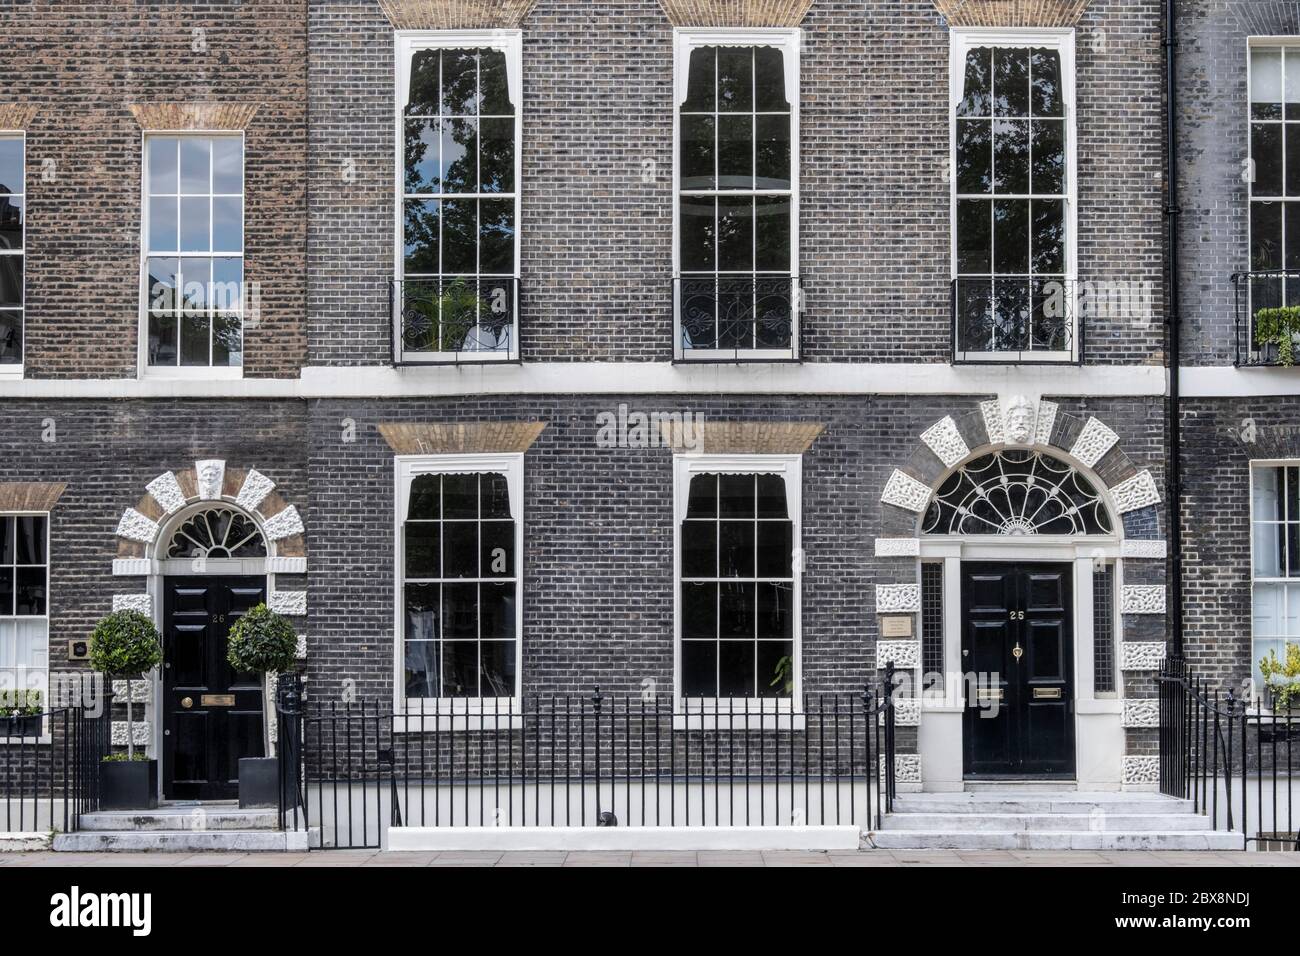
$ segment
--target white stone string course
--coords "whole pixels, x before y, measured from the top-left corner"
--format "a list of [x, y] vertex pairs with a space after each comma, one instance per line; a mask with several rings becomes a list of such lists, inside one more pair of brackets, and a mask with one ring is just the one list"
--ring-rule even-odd
[[946, 416], [922, 433], [921, 439], [936, 455], [946, 467], [953, 467], [970, 455], [970, 449], [958, 429], [952, 416]]

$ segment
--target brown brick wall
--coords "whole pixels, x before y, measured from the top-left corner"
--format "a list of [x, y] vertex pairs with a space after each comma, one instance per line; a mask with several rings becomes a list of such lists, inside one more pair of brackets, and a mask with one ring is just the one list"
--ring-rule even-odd
[[225, 2], [155, 4], [129, 0], [88, 3], [59, 0], [30, 0], [0, 6], [0, 34], [5, 38], [0, 81], [4, 103], [36, 111], [27, 127], [27, 375], [32, 378], [115, 378], [136, 376], [139, 320], [139, 261], [141, 237], [141, 128], [130, 107], [145, 104], [257, 104], [246, 134], [246, 280], [260, 289], [261, 316], [245, 333], [245, 376], [294, 377], [305, 359], [306, 0], [229, 0]]

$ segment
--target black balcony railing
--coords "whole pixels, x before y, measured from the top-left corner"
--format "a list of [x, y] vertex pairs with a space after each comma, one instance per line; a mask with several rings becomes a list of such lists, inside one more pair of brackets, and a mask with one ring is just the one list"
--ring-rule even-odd
[[1300, 362], [1300, 271], [1257, 271], [1234, 273], [1232, 279], [1234, 289], [1236, 366], [1289, 366]]
[[677, 344], [675, 359], [683, 361], [797, 361], [800, 356], [799, 340], [801, 301], [801, 279], [793, 276], [686, 275], [673, 280], [674, 302], [677, 326]]
[[512, 277], [474, 276], [392, 279], [391, 305], [393, 364], [398, 366], [425, 364], [462, 364], [519, 360], [519, 330], [518, 316], [519, 280]]
[[981, 277], [959, 277], [951, 282], [951, 335], [953, 363], [1037, 363], [1076, 364], [1082, 361], [1081, 315], [1076, 307], [1077, 286], [1074, 280], [1059, 278]]

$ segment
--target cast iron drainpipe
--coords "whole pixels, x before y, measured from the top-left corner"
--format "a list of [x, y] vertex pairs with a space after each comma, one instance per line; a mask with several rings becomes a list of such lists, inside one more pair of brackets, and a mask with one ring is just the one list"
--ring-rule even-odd
[[1172, 655], [1181, 658], [1183, 654], [1183, 566], [1181, 520], [1182, 489], [1181, 468], [1180, 327], [1178, 249], [1177, 153], [1176, 90], [1176, 0], [1164, 0], [1165, 22], [1162, 43], [1165, 55], [1167, 192], [1165, 209], [1168, 300], [1167, 324], [1169, 461], [1167, 468], [1167, 496], [1170, 518], [1170, 591]]

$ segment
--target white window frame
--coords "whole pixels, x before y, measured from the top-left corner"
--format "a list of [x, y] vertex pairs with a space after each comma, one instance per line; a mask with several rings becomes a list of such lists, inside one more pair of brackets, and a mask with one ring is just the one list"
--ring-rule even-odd
[[[522, 30], [493, 30], [432, 30], [395, 31], [394, 160], [394, 277], [400, 282], [404, 277], [405, 254], [404, 223], [405, 179], [404, 112], [409, 94], [411, 61], [414, 53], [425, 50], [466, 49], [473, 48], [497, 50], [505, 54], [509, 94], [515, 107], [515, 145], [514, 312], [514, 326], [510, 349], [503, 352], [415, 352], [407, 359], [398, 324], [394, 322], [392, 348], [398, 365], [520, 362], [520, 323], [518, 290], [521, 273], [521, 220], [523, 180], [523, 133]], [[466, 194], [466, 198], [504, 198], [499, 194]], [[396, 308], [401, 287], [398, 283], [393, 290], [393, 303]]]
[[954, 340], [954, 358], [961, 362], [1032, 364], [1072, 363], [1078, 361], [1080, 350], [1080, 320], [1076, 290], [1078, 273], [1077, 258], [1078, 227], [1075, 32], [1073, 28], [972, 28], [950, 28], [950, 49], [948, 127], [949, 136], [948, 175], [950, 199], [950, 276], [954, 282], [958, 276], [957, 245], [957, 143], [956, 110], [963, 97], [966, 53], [970, 50], [983, 47], [1051, 48], [1059, 51], [1062, 75], [1062, 91], [1066, 142], [1065, 281], [1066, 306], [1071, 317], [1069, 350], [1009, 352], [957, 352]]
[[[746, 349], [741, 353], [744, 361], [792, 361], [798, 357], [803, 299], [799, 286], [800, 270], [799, 238], [800, 234], [800, 54], [803, 32], [798, 28], [742, 28], [726, 29], [674, 28], [673, 162], [672, 200], [673, 216], [672, 253], [674, 288], [681, 279], [680, 244], [680, 204], [681, 198], [680, 127], [681, 107], [687, 99], [691, 53], [696, 49], [708, 47], [772, 47], [783, 54], [787, 95], [791, 106], [791, 199], [790, 274], [793, 287], [791, 345], [789, 349]], [[736, 361], [736, 349], [682, 349], [679, 296], [673, 293], [673, 354], [676, 361]]]
[[[423, 729], [490, 730], [522, 726], [521, 701], [522, 697], [524, 630], [524, 538], [523, 453], [395, 455], [394, 480], [394, 700], [395, 714], [405, 717], [394, 722], [400, 731], [418, 732]], [[473, 697], [409, 698], [405, 695], [404, 525], [407, 519], [412, 482], [420, 475], [475, 474], [498, 473], [506, 477], [511, 511], [515, 524], [516, 641], [515, 686], [513, 697]]]
[[[138, 348], [138, 374], [139, 378], [194, 380], [238, 380], [243, 378], [248, 354], [245, 347], [251, 309], [248, 291], [247, 265], [248, 199], [247, 164], [247, 138], [243, 130], [179, 130], [152, 129], [142, 131], [140, 143], [141, 167], [141, 209], [138, 275], [139, 291]], [[238, 138], [240, 142], [241, 166], [241, 214], [243, 225], [243, 241], [239, 256], [242, 264], [243, 286], [241, 293], [241, 362], [239, 366], [181, 366], [171, 366], [151, 365], [148, 360], [149, 306], [148, 260], [150, 256], [148, 245], [149, 209], [149, 140], [154, 137], [195, 138]], [[233, 257], [229, 252], [222, 256], [214, 249], [207, 254], [213, 258]]]
[[27, 352], [26, 321], [27, 306], [26, 299], [26, 282], [28, 274], [28, 266], [27, 231], [29, 207], [27, 189], [27, 151], [26, 134], [24, 130], [8, 130], [0, 129], [0, 138], [9, 139], [17, 139], [22, 143], [23, 155], [22, 178], [18, 194], [22, 196], [23, 205], [22, 222], [22, 250], [15, 253], [6, 251], [0, 254], [20, 256], [23, 260], [23, 285], [21, 293], [22, 301], [20, 308], [21, 315], [22, 361], [15, 364], [0, 364], [0, 380], [23, 379]]
[[[804, 557], [802, 546], [802, 456], [798, 454], [782, 455], [755, 454], [703, 455], [683, 453], [674, 456], [673, 523], [673, 700], [675, 729], [720, 729], [751, 730], [799, 727], [802, 722], [802, 580]], [[727, 712], [724, 698], [684, 698], [682, 694], [682, 665], [681, 550], [682, 526], [686, 517], [691, 479], [698, 474], [776, 474], [784, 479], [787, 505], [793, 526], [792, 535], [793, 688], [790, 697], [747, 697], [748, 717]]]
[[[1300, 459], [1252, 459], [1248, 465], [1248, 511], [1250, 562], [1249, 584], [1250, 588], [1248, 611], [1250, 622], [1250, 645], [1248, 662], [1253, 685], [1259, 659], [1256, 647], [1257, 636], [1255, 630], [1255, 584], [1275, 585], [1282, 587], [1284, 606], [1289, 599], [1288, 585], [1300, 587], [1300, 577], [1286, 578], [1257, 578], [1255, 570], [1255, 533], [1256, 525], [1254, 485], [1256, 469], [1300, 467]], [[1267, 704], [1268, 699], [1265, 686], [1252, 686], [1255, 702], [1262, 712], [1271, 712]], [[1271, 636], [1263, 639], [1300, 644], [1300, 634], [1292, 641], [1286, 637]], [[1287, 616], [1285, 610], [1282, 618], [1284, 622]]]
[[[44, 678], [39, 687], [21, 689], [38, 689], [42, 695], [44, 710], [49, 711], [52, 707], [49, 688], [51, 667], [50, 650], [51, 639], [50, 632], [52, 597], [50, 581], [52, 560], [51, 545], [51, 514], [47, 511], [2, 511], [0, 515], [0, 520], [27, 517], [40, 517], [45, 519], [45, 615], [18, 615], [0, 614], [0, 621], [43, 621], [45, 626], [45, 661]], [[44, 723], [37, 743], [45, 744], [51, 741], [48, 718]], [[16, 738], [0, 735], [0, 745], [7, 743], [31, 743], [33, 738]]]

